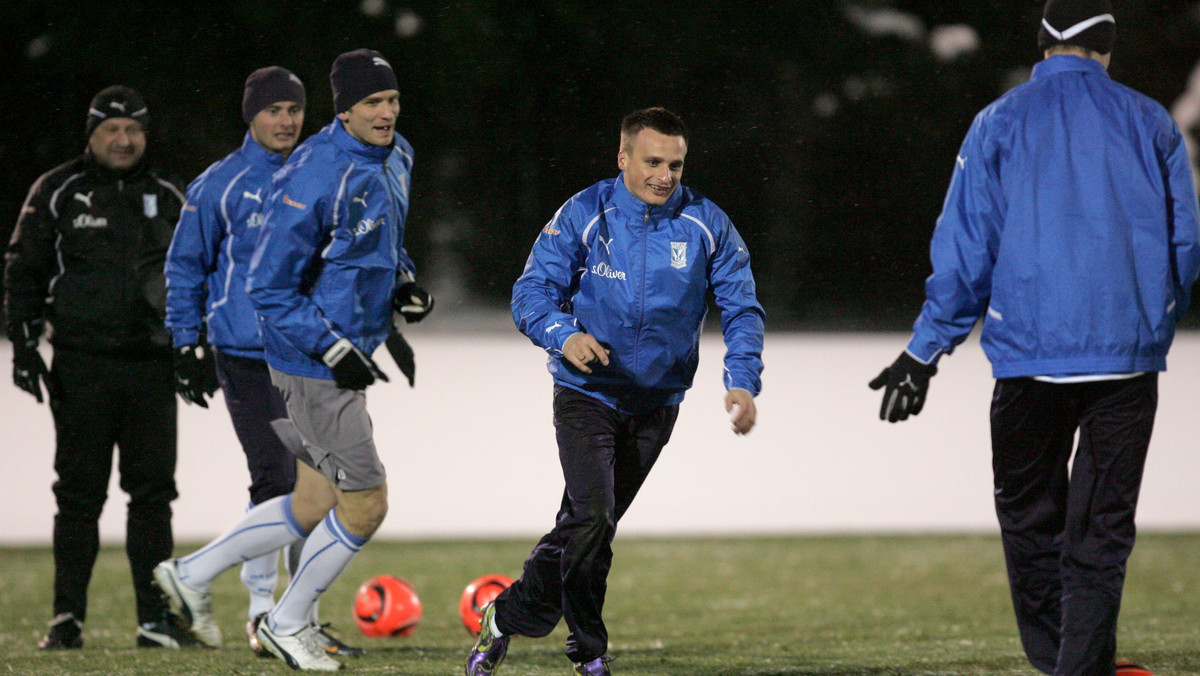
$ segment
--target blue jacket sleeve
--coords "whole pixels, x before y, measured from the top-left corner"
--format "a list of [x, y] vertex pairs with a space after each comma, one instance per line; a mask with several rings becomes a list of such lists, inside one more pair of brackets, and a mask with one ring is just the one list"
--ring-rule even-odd
[[397, 289], [403, 283], [416, 280], [416, 272], [415, 265], [405, 248], [400, 247], [398, 251], [399, 264], [396, 277], [396, 285]]
[[960, 149], [941, 215], [938, 220], [931, 242], [930, 252], [933, 272], [926, 281], [926, 299], [914, 327], [914, 334], [906, 350], [923, 363], [935, 363], [941, 354], [948, 354], [967, 337], [975, 323], [985, 310], [990, 297], [992, 276], [1004, 217], [1005, 205], [994, 158], [989, 154], [986, 139], [985, 111], [977, 116]]
[[534, 244], [522, 274], [514, 284], [511, 309], [517, 328], [535, 344], [554, 355], [561, 355], [562, 348], [569, 336], [582, 331], [577, 319], [570, 312], [570, 300], [578, 272], [582, 268], [586, 255], [577, 225], [578, 195], [564, 204], [542, 230]]
[[258, 314], [300, 352], [318, 358], [341, 337], [303, 288], [315, 278], [322, 264], [321, 249], [329, 240], [328, 223], [333, 222], [326, 213], [330, 206], [325, 198], [329, 181], [320, 176], [305, 177], [304, 163], [288, 164], [275, 175], [270, 198], [264, 206], [264, 218], [248, 273], [247, 291]]
[[207, 278], [216, 269], [220, 243], [223, 237], [223, 229], [218, 215], [219, 197], [207, 188], [209, 175], [206, 171], [189, 186], [185, 203], [168, 252], [165, 267], [167, 290], [166, 327], [170, 329], [175, 347], [197, 344], [206, 312]]
[[[398, 191], [402, 198], [399, 203], [401, 210], [399, 217], [402, 229], [406, 226], [411, 194], [411, 174], [413, 166], [414, 154], [413, 149], [406, 139], [398, 135], [393, 150], [386, 161], [388, 170], [388, 179], [391, 184], [391, 189]], [[415, 264], [401, 242], [398, 251], [399, 266], [397, 272], [397, 286], [403, 282], [415, 280], [416, 271]]]
[[765, 312], [756, 297], [756, 286], [751, 270], [749, 253], [740, 235], [725, 215], [718, 212], [723, 223], [721, 229], [724, 235], [718, 244], [709, 273], [710, 283], [717, 307], [721, 310], [721, 326], [726, 348], [724, 363], [724, 382], [726, 389], [738, 388], [744, 389], [757, 396], [761, 390], [762, 356]]
[[1167, 151], [1163, 161], [1168, 187], [1168, 216], [1171, 220], [1171, 241], [1172, 263], [1176, 276], [1175, 296], [1176, 300], [1175, 316], [1180, 318], [1190, 305], [1190, 296], [1192, 287], [1200, 273], [1200, 247], [1198, 243], [1198, 212], [1197, 197], [1191, 169], [1191, 161], [1181, 132], [1173, 121], [1168, 121], [1169, 131], [1166, 145]]

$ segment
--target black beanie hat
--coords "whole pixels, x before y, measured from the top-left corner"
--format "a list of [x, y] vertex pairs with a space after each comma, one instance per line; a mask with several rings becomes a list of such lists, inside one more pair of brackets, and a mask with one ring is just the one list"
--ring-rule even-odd
[[1112, 14], [1111, 2], [1107, 0], [1048, 0], [1045, 5], [1042, 22], [1038, 35], [1038, 46], [1042, 52], [1061, 43], [1082, 47], [1103, 54], [1110, 54], [1115, 38], [1115, 19]]
[[90, 104], [86, 124], [86, 134], [89, 139], [95, 129], [102, 121], [112, 118], [131, 118], [141, 123], [144, 129], [149, 129], [149, 119], [148, 110], [142, 96], [136, 91], [128, 87], [120, 85], [113, 85], [102, 90], [94, 96]]
[[338, 56], [333, 65], [330, 76], [336, 114], [344, 112], [366, 97], [378, 92], [388, 90], [398, 90], [397, 80], [392, 68], [378, 51], [363, 48], [344, 53]]
[[249, 124], [258, 113], [269, 105], [283, 101], [290, 101], [299, 104], [303, 109], [306, 105], [306, 95], [303, 83], [293, 72], [278, 66], [269, 66], [257, 70], [250, 74], [245, 83], [242, 109], [244, 121]]

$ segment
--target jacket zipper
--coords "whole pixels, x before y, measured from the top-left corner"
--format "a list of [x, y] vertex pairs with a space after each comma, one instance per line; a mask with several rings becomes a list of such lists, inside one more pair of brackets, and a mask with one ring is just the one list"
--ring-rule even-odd
[[395, 197], [392, 190], [388, 160], [390, 157], [384, 159], [383, 169], [385, 188], [388, 199], [389, 214], [392, 222], [389, 231], [389, 236], [391, 252], [396, 256], [397, 264], [399, 263], [399, 228], [400, 226], [398, 213], [391, 213], [392, 207], [395, 203]]
[[639, 316], [634, 345], [634, 372], [638, 371], [640, 358], [640, 347], [644, 321], [646, 298], [648, 243], [650, 216], [650, 206], [645, 206], [643, 220], [643, 232], [641, 233], [642, 255], [640, 279], [639, 308]]
[[[134, 293], [132, 287], [137, 285], [138, 271], [140, 263], [141, 248], [138, 244], [140, 238], [141, 226], [134, 226], [131, 232], [126, 233], [125, 243], [128, 248], [125, 258], [129, 262], [125, 277], [126, 284], [122, 285], [121, 292], [121, 301], [124, 307], [129, 307]], [[118, 192], [116, 204], [120, 205], [124, 204], [124, 179], [118, 179], [116, 184]], [[134, 219], [135, 224], [141, 219]]]

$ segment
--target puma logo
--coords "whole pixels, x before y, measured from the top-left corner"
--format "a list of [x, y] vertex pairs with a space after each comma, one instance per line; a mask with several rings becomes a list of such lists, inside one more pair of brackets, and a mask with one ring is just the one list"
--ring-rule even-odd
[[243, 199], [252, 199], [262, 205], [262, 200], [261, 196], [262, 188], [259, 188], [255, 193], [251, 193], [248, 191], [243, 190]]
[[74, 194], [74, 198], [82, 202], [86, 205], [88, 209], [92, 209], [92, 197], [95, 191], [92, 191], [86, 194], [78, 193], [78, 192]]

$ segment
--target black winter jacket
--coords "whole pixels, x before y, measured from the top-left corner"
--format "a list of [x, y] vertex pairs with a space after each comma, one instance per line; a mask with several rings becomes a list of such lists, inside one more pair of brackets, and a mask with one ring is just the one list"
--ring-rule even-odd
[[33, 185], [23, 207], [6, 254], [5, 283], [6, 328], [11, 339], [23, 335], [22, 325], [29, 323], [39, 328], [43, 320], [50, 322], [50, 340], [55, 348], [102, 354], [167, 357], [171, 342], [164, 326], [165, 304], [164, 260], [185, 198], [176, 186], [145, 166], [144, 160], [125, 172], [115, 172], [98, 164], [86, 153], [42, 175]]

